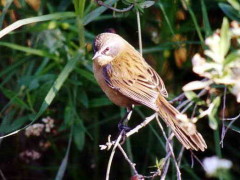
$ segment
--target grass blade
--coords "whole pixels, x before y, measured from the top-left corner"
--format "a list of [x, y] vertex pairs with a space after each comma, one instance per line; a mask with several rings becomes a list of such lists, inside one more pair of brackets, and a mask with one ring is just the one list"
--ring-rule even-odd
[[55, 97], [65, 81], [69, 75], [73, 70], [75, 67], [75, 66], [81, 55], [82, 54], [78, 54], [70, 60], [66, 65], [55, 81], [53, 85], [50, 89], [45, 98], [38, 112], [34, 118], [32, 119], [31, 123], [30, 123], [24, 127], [17, 130], [13, 132], [6, 135], [0, 137], [0, 139], [2, 139], [9, 136], [13, 135], [23, 130], [32, 124], [42, 115], [52, 102]]
[[38, 22], [53, 20], [69, 18], [72, 18], [76, 16], [74, 12], [60, 12], [62, 13], [57, 13], [46, 15], [40, 16], [29, 18], [19, 20], [8, 26], [1, 31], [0, 32], [0, 38], [1, 38], [7, 34], [24, 25], [25, 25]]
[[73, 123], [71, 129], [71, 130], [68, 143], [67, 150], [65, 155], [58, 170], [55, 180], [62, 180], [64, 176], [67, 166], [68, 162], [69, 154], [72, 142], [73, 130]]

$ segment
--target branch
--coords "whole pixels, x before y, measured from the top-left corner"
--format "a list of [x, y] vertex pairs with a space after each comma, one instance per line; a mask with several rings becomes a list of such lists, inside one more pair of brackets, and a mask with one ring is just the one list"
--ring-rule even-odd
[[227, 132], [226, 127], [224, 123], [225, 119], [225, 115], [226, 103], [226, 94], [227, 88], [226, 85], [224, 89], [223, 102], [222, 117], [222, 122], [223, 120], [222, 125], [221, 139], [220, 144], [223, 149], [223, 141], [225, 137], [226, 133]]
[[121, 132], [116, 141], [116, 143], [115, 143], [110, 156], [108, 163], [106, 175], [106, 180], [109, 180], [109, 176], [112, 162], [114, 154], [115, 154], [115, 150], [117, 146], [118, 146], [120, 141], [122, 138], [123, 132], [125, 131], [121, 131]]
[[128, 7], [123, 9], [118, 9], [113, 7], [106, 4], [102, 1], [98, 0], [96, 0], [96, 3], [101, 6], [103, 6], [107, 8], [113, 10], [111, 11], [122, 13], [130, 11], [134, 6], [134, 4], [132, 4]]
[[181, 180], [181, 174], [180, 170], [178, 166], [178, 164], [176, 160], [175, 155], [173, 151], [172, 145], [170, 144], [169, 140], [166, 135], [162, 126], [158, 118], [158, 117], [157, 115], [156, 119], [159, 126], [163, 133], [163, 135], [167, 143], [168, 143], [169, 149], [173, 158], [174, 163], [177, 171], [177, 179], [180, 180]]

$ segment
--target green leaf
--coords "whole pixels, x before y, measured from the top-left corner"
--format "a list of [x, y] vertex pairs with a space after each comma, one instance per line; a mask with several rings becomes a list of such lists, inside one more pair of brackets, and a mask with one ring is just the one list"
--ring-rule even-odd
[[72, 125], [70, 134], [68, 142], [67, 150], [65, 155], [58, 170], [57, 174], [55, 178], [55, 180], [62, 180], [64, 177], [65, 172], [67, 167], [69, 156], [71, 146], [72, 142], [73, 130], [73, 125]]
[[66, 125], [70, 127], [70, 126], [73, 122], [74, 117], [74, 113], [73, 108], [75, 107], [72, 107], [71, 103], [67, 103], [69, 104], [65, 107], [64, 112], [64, 121]]
[[48, 53], [47, 51], [35, 49], [31, 48], [18, 45], [6, 42], [0, 42], [0, 46], [3, 46], [11, 48], [17, 50], [27, 53], [39, 56], [46, 57], [53, 59], [58, 59], [58, 57], [56, 55]]
[[[98, 17], [105, 11], [107, 10], [107, 8], [103, 6], [99, 7], [88, 14], [83, 18], [83, 24], [86, 25], [93, 21]], [[114, 3], [118, 1], [116, 0], [108, 0], [104, 2], [106, 4], [110, 6], [114, 4]]]
[[211, 35], [212, 34], [212, 30], [210, 25], [208, 16], [207, 11], [206, 5], [205, 4], [205, 0], [201, 0], [201, 5], [203, 20], [205, 35], [205, 37], [207, 37]]
[[110, 100], [106, 97], [101, 97], [103, 98], [98, 98], [90, 100], [89, 103], [89, 107], [91, 108], [96, 107], [100, 107], [108, 105], [111, 105], [112, 104]]
[[152, 6], [152, 4], [153, 6], [155, 2], [153, 1], [147, 1], [143, 2], [139, 4], [141, 8], [148, 8]]
[[19, 20], [8, 26], [2, 30], [0, 32], [0, 38], [1, 38], [7, 34], [24, 25], [25, 25], [38, 22], [53, 20], [62, 19], [72, 18], [76, 16], [77, 15], [73, 12], [61, 12], [59, 13], [55, 13], [47, 15], [40, 16], [29, 18]]
[[231, 38], [229, 28], [229, 24], [227, 18], [224, 18], [223, 21], [220, 34], [220, 49], [221, 57], [225, 57], [225, 56], [229, 50], [230, 46], [230, 40]]
[[81, 119], [77, 119], [77, 122], [74, 123], [73, 136], [73, 138], [74, 142], [78, 149], [79, 150], [81, 151], [83, 149], [85, 142], [85, 129], [83, 123]]
[[211, 111], [208, 116], [209, 118], [209, 126], [214, 130], [216, 130], [218, 125], [217, 119], [216, 117], [217, 111], [221, 101], [220, 102], [220, 97], [216, 97], [213, 101], [210, 106], [212, 105], [213, 106], [211, 110]]
[[225, 58], [224, 62], [224, 66], [225, 66], [231, 63], [232, 62], [233, 62], [240, 59], [240, 50], [237, 50], [231, 53]]
[[198, 99], [197, 94], [192, 91], [188, 91], [184, 92], [184, 93], [188, 100], [193, 100]]
[[240, 22], [240, 11], [238, 11], [231, 6], [227, 4], [223, 3], [220, 3], [218, 4], [220, 8], [230, 19], [235, 20], [239, 22]]
[[31, 110], [31, 109], [23, 100], [19, 98], [17, 93], [11, 90], [4, 88], [0, 86], [0, 89], [3, 94], [9, 99], [11, 103], [16, 105], [21, 108], [29, 110]]
[[84, 77], [88, 80], [94, 83], [94, 84], [98, 84], [97, 83], [93, 75], [93, 73], [85, 70], [84, 69], [76, 68], [75, 71], [80, 74], [80, 75]]
[[81, 90], [79, 94], [79, 99], [82, 104], [87, 108], [88, 108], [89, 104], [88, 96], [87, 95], [86, 91], [82, 90]]
[[6, 3], [6, 4], [2, 10], [0, 18], [0, 29], [2, 29], [2, 27], [3, 21], [5, 16], [8, 11], [9, 8], [13, 1], [14, 0], [7, 0]]
[[68, 61], [68, 62], [62, 71], [59, 75], [50, 89], [47, 94], [39, 110], [35, 116], [29, 124], [24, 127], [17, 130], [13, 132], [6, 135], [0, 137], [0, 139], [10, 136], [17, 133], [22, 130], [23, 130], [32, 124], [42, 115], [52, 102], [55, 97], [65, 81], [69, 75], [73, 70], [75, 68], [76, 64], [79, 60], [82, 55], [83, 54], [76, 54], [72, 59]]
[[232, 7], [238, 11], [240, 11], [240, 1], [238, 0], [239, 1], [235, 0], [227, 0], [228, 2], [229, 3], [230, 3]]

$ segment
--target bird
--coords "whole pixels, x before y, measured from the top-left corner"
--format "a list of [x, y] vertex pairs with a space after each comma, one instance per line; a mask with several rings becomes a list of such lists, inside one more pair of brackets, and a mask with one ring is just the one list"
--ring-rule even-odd
[[96, 36], [93, 43], [94, 54], [92, 59], [93, 61], [93, 72], [96, 80], [101, 88], [109, 99], [118, 106], [126, 107], [129, 112], [134, 105], [143, 105], [155, 111], [172, 130], [175, 136], [186, 149], [198, 151], [198, 150], [205, 151], [207, 148], [205, 141], [200, 133], [196, 130], [196, 126], [191, 122], [185, 122], [180, 118], [181, 113], [169, 103], [166, 99], [168, 97], [168, 93], [166, 89], [163, 81], [156, 71], [148, 64], [142, 56], [135, 48], [119, 35], [114, 33], [105, 32]]

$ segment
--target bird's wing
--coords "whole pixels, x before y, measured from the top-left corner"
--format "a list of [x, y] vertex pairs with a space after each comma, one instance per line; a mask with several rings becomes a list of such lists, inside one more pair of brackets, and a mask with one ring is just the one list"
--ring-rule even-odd
[[106, 65], [103, 69], [103, 73], [105, 80], [109, 87], [119, 91], [119, 92], [133, 100], [139, 103], [147, 106], [157, 111], [158, 109], [156, 102], [160, 94], [165, 97], [167, 96], [167, 92], [164, 85], [162, 80], [158, 74], [143, 60], [132, 63], [129, 63], [129, 61], [122, 61], [118, 64], [117, 62]]

